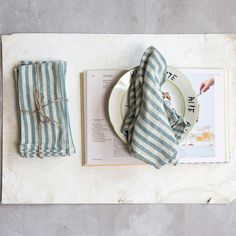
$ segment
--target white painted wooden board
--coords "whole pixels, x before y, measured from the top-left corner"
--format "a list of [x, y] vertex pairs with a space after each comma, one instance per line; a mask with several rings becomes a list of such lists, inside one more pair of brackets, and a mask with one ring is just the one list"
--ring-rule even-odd
[[[236, 163], [235, 154], [236, 106], [236, 99], [231, 92], [236, 90], [236, 83], [234, 79], [236, 68], [236, 35], [94, 35], [72, 34], [16, 34], [2, 37], [3, 70], [3, 180], [2, 203], [170, 203], [205, 203], [210, 199], [210, 203], [227, 203], [236, 198]], [[171, 166], [167, 166], [159, 170], [147, 165], [141, 166], [81, 167], [81, 128], [80, 99], [80, 72], [90, 69], [128, 69], [138, 64], [144, 50], [151, 45], [157, 47], [163, 54], [170, 65], [178, 67], [219, 67], [227, 70], [230, 87], [230, 122], [232, 157], [231, 162], [226, 164], [199, 164]], [[27, 159], [19, 157], [17, 152], [18, 134], [17, 117], [15, 103], [16, 96], [13, 77], [13, 68], [20, 60], [49, 60], [52, 59], [59, 59], [68, 61], [67, 86], [71, 123], [74, 140], [78, 153], [72, 157], [61, 158]]]

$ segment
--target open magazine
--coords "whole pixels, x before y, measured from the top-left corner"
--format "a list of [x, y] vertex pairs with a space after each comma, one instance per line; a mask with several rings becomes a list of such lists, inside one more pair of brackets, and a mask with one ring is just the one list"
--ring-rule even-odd
[[[206, 92], [198, 96], [199, 108], [199, 113], [198, 120], [188, 135], [179, 146], [178, 155], [180, 163], [220, 163], [229, 161], [228, 125], [227, 96], [227, 90], [226, 77], [224, 69], [193, 69], [188, 68], [184, 69], [179, 69], [190, 81], [194, 90], [198, 95], [201, 84], [205, 81], [212, 80], [214, 85]], [[83, 138], [84, 142], [83, 165], [118, 165], [141, 164], [145, 163], [131, 156], [128, 149], [127, 144], [121, 141], [115, 133], [109, 120], [108, 109], [108, 102], [111, 91], [118, 80], [125, 70], [91, 70], [83, 73], [82, 83], [83, 105], [82, 103], [83, 119]], [[120, 104], [113, 105], [120, 109]]]

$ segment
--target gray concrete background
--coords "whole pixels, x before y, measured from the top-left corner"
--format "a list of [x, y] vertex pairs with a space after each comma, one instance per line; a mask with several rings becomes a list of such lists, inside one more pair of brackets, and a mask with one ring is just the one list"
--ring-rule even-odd
[[[157, 1], [151, 0], [66, 0], [0, 0], [0, 34], [6, 34], [19, 32], [96, 33], [236, 33], [236, 0], [161, 0]], [[226, 205], [0, 205], [0, 236], [88, 236], [96, 235], [107, 236], [140, 236], [160, 236], [196, 236], [200, 235], [207, 236], [236, 236], [236, 202]]]

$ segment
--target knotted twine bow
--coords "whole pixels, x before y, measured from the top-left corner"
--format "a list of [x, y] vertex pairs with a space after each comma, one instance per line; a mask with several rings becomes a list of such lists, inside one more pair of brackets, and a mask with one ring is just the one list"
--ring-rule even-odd
[[36, 68], [35, 76], [36, 78], [36, 87], [34, 90], [34, 100], [36, 108], [35, 110], [31, 110], [33, 111], [22, 109], [24, 110], [19, 110], [19, 112], [32, 114], [37, 112], [39, 116], [38, 136], [38, 152], [40, 157], [42, 158], [44, 157], [42, 154], [40, 147], [41, 125], [42, 124], [46, 123], [47, 124], [51, 122], [55, 123], [61, 130], [63, 133], [63, 130], [61, 124], [56, 120], [51, 118], [45, 114], [44, 114], [43, 110], [44, 108], [57, 102], [68, 101], [68, 99], [66, 98], [59, 98], [47, 103], [48, 104], [44, 104], [43, 100], [44, 96], [40, 99], [40, 93], [41, 93], [38, 87], [39, 82], [38, 79], [38, 63], [35, 64]]

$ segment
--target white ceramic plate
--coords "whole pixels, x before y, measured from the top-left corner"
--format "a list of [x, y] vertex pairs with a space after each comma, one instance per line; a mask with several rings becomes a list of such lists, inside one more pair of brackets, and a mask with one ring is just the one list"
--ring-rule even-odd
[[[198, 102], [195, 91], [194, 91], [190, 82], [183, 73], [176, 69], [172, 67], [168, 66], [167, 71], [167, 80], [162, 89], [163, 92], [168, 92], [172, 100], [165, 99], [166, 102], [170, 102], [172, 108], [176, 110], [178, 114], [182, 116], [188, 123], [188, 127], [186, 128], [186, 132], [184, 136], [181, 141], [186, 137], [193, 127], [196, 122], [197, 122], [199, 110]], [[124, 117], [126, 113], [127, 103], [127, 95], [130, 82], [131, 75], [134, 69], [132, 69], [124, 74], [118, 81], [114, 87], [110, 95], [108, 106], [108, 110], [110, 121], [112, 125], [114, 130], [118, 136], [122, 141], [126, 142], [126, 138], [124, 136], [121, 132], [121, 129]]]

